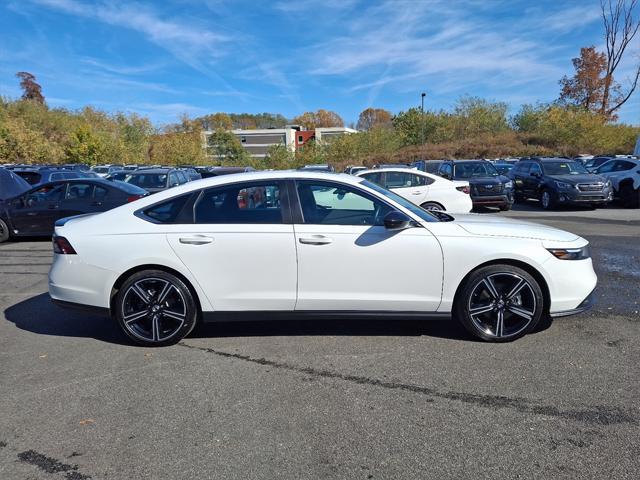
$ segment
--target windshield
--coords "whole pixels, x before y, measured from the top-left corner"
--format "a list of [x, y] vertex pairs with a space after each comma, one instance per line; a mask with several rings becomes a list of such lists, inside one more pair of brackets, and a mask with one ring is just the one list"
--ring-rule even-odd
[[547, 175], [572, 175], [585, 174], [589, 173], [586, 169], [581, 163], [573, 161], [552, 161], [542, 163], [544, 172]]
[[477, 177], [495, 177], [499, 175], [496, 169], [492, 164], [484, 162], [465, 162], [463, 163], [458, 163], [454, 164], [454, 173], [453, 177], [457, 179], [465, 179]]
[[109, 170], [108, 167], [94, 167], [92, 170], [97, 173], [108, 173]]
[[125, 182], [144, 188], [162, 188], [166, 187], [167, 174], [131, 174], [126, 176], [124, 180]]
[[363, 180], [361, 183], [373, 190], [390, 199], [418, 216], [423, 220], [427, 222], [436, 222], [440, 221], [439, 219], [427, 211], [412, 203], [402, 197], [367, 180]]

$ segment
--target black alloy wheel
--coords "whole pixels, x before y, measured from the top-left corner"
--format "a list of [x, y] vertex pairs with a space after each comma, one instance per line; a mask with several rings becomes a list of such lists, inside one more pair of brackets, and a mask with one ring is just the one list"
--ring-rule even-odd
[[136, 273], [126, 281], [118, 292], [115, 303], [115, 314], [119, 324], [126, 335], [136, 343], [147, 346], [163, 346], [177, 343], [192, 331], [196, 324], [198, 316], [198, 310], [193, 295], [187, 285], [179, 278], [166, 272], [149, 270]]
[[544, 310], [544, 298], [539, 284], [528, 272], [510, 265], [493, 265], [482, 268], [471, 274], [458, 293], [454, 307], [455, 314], [469, 332], [473, 335], [484, 340], [502, 342], [516, 339], [531, 331], [539, 322]]

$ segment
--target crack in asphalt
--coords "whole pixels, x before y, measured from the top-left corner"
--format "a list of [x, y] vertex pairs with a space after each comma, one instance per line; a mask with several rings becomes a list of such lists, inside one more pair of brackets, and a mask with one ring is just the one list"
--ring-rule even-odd
[[542, 415], [590, 424], [603, 425], [629, 424], [637, 426], [638, 422], [634, 416], [617, 407], [603, 406], [595, 406], [581, 410], [562, 410], [554, 406], [546, 405], [536, 405], [530, 400], [523, 398], [449, 391], [442, 391], [429, 387], [388, 381], [362, 376], [346, 374], [328, 370], [299, 366], [287, 363], [235, 353], [226, 352], [206, 347], [200, 347], [181, 342], [178, 346], [213, 354], [221, 357], [239, 360], [259, 365], [295, 372], [320, 378], [335, 379], [361, 385], [366, 385], [395, 390], [405, 391], [430, 397], [428, 401], [432, 402], [436, 399], [442, 399], [471, 404], [486, 408], [498, 409], [503, 408], [510, 409], [520, 413]]
[[29, 450], [19, 453], [17, 456], [20, 461], [35, 466], [46, 473], [53, 474], [64, 472], [67, 480], [87, 480], [92, 477], [78, 472], [78, 465], [74, 465], [66, 464], [33, 450]]

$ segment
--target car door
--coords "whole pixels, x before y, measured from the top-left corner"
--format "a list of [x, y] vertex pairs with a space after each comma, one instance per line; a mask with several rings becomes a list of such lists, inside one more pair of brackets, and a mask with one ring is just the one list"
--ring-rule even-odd
[[94, 188], [94, 184], [82, 182], [69, 182], [66, 192], [63, 198], [60, 202], [57, 217], [60, 218], [82, 214], [102, 211], [98, 203], [94, 201], [93, 196]]
[[59, 182], [45, 185], [27, 193], [15, 200], [10, 207], [10, 215], [13, 228], [20, 235], [48, 235], [52, 233], [55, 221], [59, 216], [60, 202], [64, 197], [66, 190], [66, 182]]
[[295, 310], [366, 311], [410, 311], [433, 312], [440, 305], [443, 268], [441, 248], [436, 238], [425, 228], [418, 227], [397, 231], [388, 231], [383, 224], [383, 217], [395, 208], [371, 194], [356, 187], [329, 181], [299, 180], [295, 182], [296, 195], [300, 208], [296, 214], [294, 226], [298, 259], [298, 297]]
[[167, 226], [167, 240], [176, 254], [197, 280], [216, 311], [293, 311], [296, 298], [297, 272], [296, 250], [285, 185], [279, 181], [242, 182], [203, 190], [193, 204], [193, 222]]
[[523, 184], [523, 188], [525, 195], [531, 198], [537, 198], [538, 194], [539, 187], [543, 173], [539, 164], [535, 163], [531, 163], [528, 174], [524, 176]]

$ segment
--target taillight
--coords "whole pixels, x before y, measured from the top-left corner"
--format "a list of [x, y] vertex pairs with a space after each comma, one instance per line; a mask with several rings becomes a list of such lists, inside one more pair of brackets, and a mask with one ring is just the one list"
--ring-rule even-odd
[[53, 247], [54, 253], [59, 254], [66, 254], [71, 255], [71, 254], [75, 255], [77, 253], [70, 243], [65, 237], [59, 236], [54, 235], [52, 241], [53, 239]]
[[135, 196], [131, 196], [127, 197], [127, 203], [130, 203], [137, 200], [144, 197], [142, 196], [144, 195], [133, 195]]
[[460, 186], [455, 188], [457, 189], [457, 190], [462, 192], [466, 194], [470, 194], [470, 187], [468, 186]]

